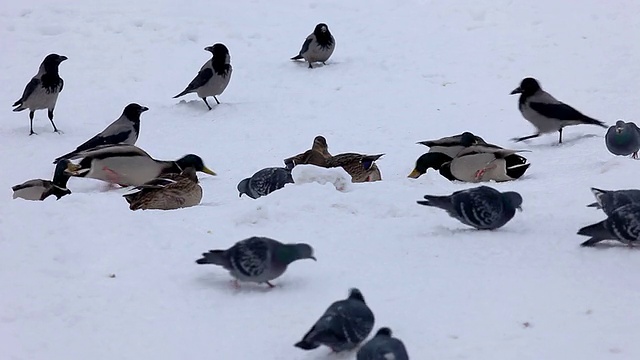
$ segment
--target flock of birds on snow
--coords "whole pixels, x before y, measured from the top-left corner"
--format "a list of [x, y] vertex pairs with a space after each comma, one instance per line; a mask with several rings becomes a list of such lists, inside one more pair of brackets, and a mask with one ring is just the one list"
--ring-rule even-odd
[[[176, 160], [157, 160], [135, 145], [140, 131], [140, 115], [149, 108], [132, 102], [125, 107], [120, 117], [99, 133], [70, 152], [55, 159], [53, 180], [33, 179], [13, 187], [13, 197], [41, 201], [52, 195], [59, 199], [72, 193], [66, 186], [70, 177], [91, 178], [122, 186], [133, 186], [132, 192], [123, 195], [131, 210], [146, 209], [170, 210], [198, 205], [203, 197], [196, 172], [215, 175], [197, 154], [188, 154]], [[418, 178], [432, 168], [448, 180], [472, 183], [492, 181], [501, 182], [515, 180], [524, 175], [530, 165], [520, 153], [526, 151], [508, 149], [492, 144], [469, 132], [418, 143], [430, 147], [429, 152], [419, 157], [409, 178]], [[303, 259], [315, 259], [312, 247], [306, 243], [287, 244], [265, 237], [253, 237], [238, 242], [228, 249], [207, 251], [196, 263], [223, 266], [234, 279], [235, 286], [239, 286], [238, 281], [260, 283], [273, 287], [271, 281], [281, 276], [292, 262]], [[375, 162], [384, 154], [371, 155], [354, 153], [330, 155], [326, 138], [317, 135], [310, 149], [284, 160], [285, 167], [264, 168], [237, 185], [238, 193], [256, 199], [294, 182], [290, 171], [297, 165], [311, 165], [326, 168], [341, 168], [350, 175], [353, 183], [378, 181], [383, 178]], [[374, 326], [374, 315], [358, 289], [353, 288], [346, 299], [334, 302], [295, 346], [308, 351], [324, 345], [336, 352], [353, 350], [368, 337]], [[440, 208], [462, 223], [477, 229], [492, 230], [500, 228], [513, 218], [523, 202], [522, 196], [516, 192], [501, 192], [488, 186], [478, 186], [442, 196], [427, 195], [417, 204]], [[604, 240], [615, 240], [631, 245], [640, 241], [640, 190], [622, 190], [610, 191], [592, 188], [596, 202], [587, 206], [601, 208], [608, 217], [603, 221], [580, 229], [578, 234], [590, 237], [581, 246], [592, 246]], [[520, 94], [518, 105], [523, 117], [537, 128], [535, 134], [513, 139], [518, 142], [558, 131], [561, 144], [563, 127], [584, 124], [608, 128], [603, 122], [587, 116], [544, 91], [535, 78], [525, 78], [511, 94]], [[35, 110], [46, 109], [54, 132], [60, 133], [54, 122], [54, 109], [64, 83], [59, 74], [59, 66], [67, 57], [50, 53], [42, 62], [37, 73], [26, 86], [13, 111], [29, 110], [30, 135], [34, 135], [33, 122]], [[232, 68], [228, 49], [224, 44], [218, 43], [203, 49], [213, 54], [185, 89], [173, 98], [195, 93], [211, 111], [207, 97], [212, 97], [219, 104], [218, 96], [224, 92], [231, 78]], [[382, 359], [409, 360], [403, 342], [393, 336], [389, 327], [383, 327], [357, 353], [357, 360], [377, 360]], [[640, 146], [640, 129], [633, 123], [620, 120], [605, 133], [605, 145], [613, 155], [637, 157]], [[334, 51], [335, 41], [326, 24], [320, 22], [306, 39], [299, 53], [290, 60], [306, 60], [312, 69], [314, 63], [327, 61]]]

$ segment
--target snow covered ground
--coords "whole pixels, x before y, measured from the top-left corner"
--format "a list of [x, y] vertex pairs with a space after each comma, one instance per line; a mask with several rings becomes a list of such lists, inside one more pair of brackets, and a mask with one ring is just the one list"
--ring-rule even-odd
[[[0, 214], [0, 358], [13, 360], [112, 359], [354, 359], [356, 354], [330, 355], [327, 348], [305, 353], [293, 346], [331, 302], [346, 297], [349, 286], [360, 288], [376, 316], [376, 328], [387, 325], [405, 342], [412, 359], [639, 359], [640, 252], [621, 246], [581, 249], [577, 229], [605, 218], [602, 212], [584, 206], [593, 201], [589, 188], [619, 189], [637, 187], [638, 162], [608, 154], [603, 141], [604, 130], [593, 126], [570, 127], [565, 132], [566, 143], [557, 147], [557, 135], [548, 135], [520, 145], [507, 139], [531, 134], [534, 128], [519, 116], [516, 97], [508, 95], [524, 76], [536, 76], [546, 90], [591, 116], [612, 124], [617, 119], [638, 120], [637, 84], [640, 80], [639, 3], [631, 0], [582, 2], [486, 0], [478, 1], [221, 1], [25, 1], [0, 3], [1, 79], [0, 102], [5, 108], [0, 126], [2, 148]], [[142, 117], [142, 132], [137, 144], [158, 159], [174, 159], [188, 153], [198, 153], [219, 176], [200, 175], [205, 195], [201, 206], [177, 211], [130, 211], [119, 190], [106, 190], [101, 182], [73, 178], [68, 185], [73, 194], [58, 201], [32, 202], [11, 199], [11, 186], [33, 178], [50, 178], [54, 160], [113, 122], [130, 101], [150, 107]], [[446, 194], [472, 185], [450, 182], [432, 172], [415, 181], [407, 178], [417, 157], [428, 149], [414, 143], [469, 130], [502, 146], [533, 150], [525, 155], [533, 165], [521, 180], [491, 186], [521, 192], [525, 210], [498, 232], [475, 232], [437, 210], [415, 204], [425, 194]], [[264, 167], [281, 165], [283, 159], [309, 148], [315, 135], [325, 135], [331, 152], [386, 153], [378, 162], [384, 181], [356, 185], [341, 193], [332, 184], [296, 183], [261, 199], [238, 198], [236, 183]], [[284, 242], [308, 242], [314, 246], [318, 260], [294, 263], [273, 289], [248, 283], [234, 291], [224, 270], [193, 263], [203, 251], [225, 247], [253, 235], [268, 236]], [[53, 52], [69, 56], [59, 70], [66, 83], [56, 110], [56, 123], [64, 135], [53, 134], [45, 112], [36, 112], [35, 136], [28, 137], [28, 114], [9, 111], [46, 54]], [[218, 41], [228, 45], [235, 73], [221, 103], [210, 112], [195, 95], [173, 100], [210, 56], [203, 48]], [[317, 22], [326, 22], [336, 38], [337, 48], [327, 65], [311, 70], [290, 60]]]

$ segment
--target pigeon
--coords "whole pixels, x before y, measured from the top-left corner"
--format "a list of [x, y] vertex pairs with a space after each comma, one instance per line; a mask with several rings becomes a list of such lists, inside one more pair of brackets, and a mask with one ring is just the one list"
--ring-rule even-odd
[[321, 344], [327, 346], [335, 352], [351, 350], [357, 347], [361, 342], [365, 340], [373, 328], [375, 319], [372, 311], [367, 305], [361, 292], [356, 288], [351, 288], [347, 299], [333, 302], [308, 332], [304, 335], [303, 339], [294, 345], [294, 346], [304, 350], [310, 350], [318, 348]]
[[596, 199], [596, 202], [586, 206], [589, 207], [594, 207], [598, 209], [602, 209], [605, 214], [609, 216], [618, 208], [627, 204], [636, 203], [640, 204], [640, 190], [633, 189], [625, 190], [617, 190], [613, 191], [609, 190], [603, 190], [595, 188], [590, 188]]
[[405, 347], [402, 341], [392, 336], [391, 328], [385, 327], [379, 329], [375, 336], [361, 347], [357, 353], [357, 357], [356, 360], [409, 360], [409, 358]]
[[197, 75], [185, 89], [185, 90], [172, 98], [177, 98], [190, 93], [196, 92], [199, 97], [204, 101], [210, 111], [212, 108], [207, 101], [206, 97], [213, 96], [217, 104], [220, 104], [216, 96], [222, 94], [228, 85], [232, 74], [232, 67], [230, 63], [230, 56], [227, 47], [221, 43], [217, 43], [212, 46], [207, 47], [203, 49], [212, 53], [212, 59], [206, 62], [201, 68]]
[[70, 176], [66, 171], [69, 161], [67, 160], [63, 160], [56, 165], [53, 178], [52, 180], [34, 179], [12, 187], [13, 192], [13, 199], [20, 198], [27, 200], [42, 201], [52, 195], [56, 197], [58, 200], [64, 196], [72, 193], [67, 187], [67, 183]]
[[638, 159], [638, 152], [640, 148], [640, 129], [632, 122], [625, 122], [621, 120], [618, 120], [615, 125], [609, 128], [605, 136], [605, 143], [608, 150], [614, 155], [623, 156], [632, 155], [632, 159]]
[[120, 144], [135, 145], [139, 135], [140, 127], [140, 115], [149, 109], [136, 103], [132, 103], [126, 106], [121, 116], [113, 122], [101, 132], [77, 147], [74, 151], [70, 152], [55, 159], [54, 163], [58, 162], [62, 159], [74, 159], [79, 152], [90, 150], [103, 145], [113, 145]]
[[290, 170], [278, 167], [269, 167], [261, 170], [252, 175], [250, 178], [243, 179], [237, 186], [240, 198], [244, 193], [251, 198], [256, 199], [262, 196], [266, 196], [272, 192], [282, 188], [289, 183], [294, 183]]
[[196, 264], [211, 264], [221, 266], [230, 272], [231, 276], [235, 278], [234, 285], [239, 288], [238, 281], [261, 283], [265, 283], [273, 289], [274, 285], [269, 282], [279, 277], [286, 271], [289, 264], [297, 260], [308, 259], [316, 260], [313, 254], [313, 248], [305, 243], [287, 244], [265, 237], [252, 237], [238, 242], [227, 250], [212, 250], [203, 254], [201, 259], [196, 260]]
[[326, 65], [325, 63], [331, 56], [335, 48], [335, 40], [329, 30], [327, 25], [323, 23], [316, 24], [316, 26], [312, 34], [307, 37], [300, 50], [299, 54], [291, 58], [291, 60], [299, 60], [303, 59], [308, 62], [308, 67], [313, 69], [312, 62], [321, 62]]
[[38, 72], [26, 86], [20, 99], [15, 102], [12, 106], [17, 107], [12, 111], [17, 112], [29, 109], [30, 127], [30, 135], [36, 134], [33, 130], [33, 121], [35, 110], [48, 109], [48, 117], [56, 133], [60, 133], [55, 124], [53, 119], [54, 115], [54, 111], [59, 93], [63, 90], [64, 83], [63, 79], [59, 77], [59, 67], [60, 63], [68, 59], [66, 56], [55, 54], [49, 54], [44, 59], [39, 68]]
[[640, 242], [640, 204], [635, 203], [631, 203], [618, 208], [611, 212], [607, 219], [592, 225], [581, 228], [577, 234], [591, 237], [586, 241], [580, 245], [586, 247], [591, 247], [604, 240], [616, 240], [625, 244], [632, 246]]
[[535, 134], [523, 137], [511, 139], [516, 142], [538, 137], [545, 133], [559, 132], [559, 143], [562, 143], [562, 131], [564, 127], [572, 125], [588, 124], [608, 128], [603, 122], [587, 116], [570, 106], [564, 103], [559, 101], [551, 95], [543, 90], [536, 79], [528, 77], [522, 80], [520, 86], [512, 91], [510, 95], [517, 94], [521, 94], [519, 100], [519, 109], [525, 119], [535, 126], [537, 130]]
[[437, 207], [445, 210], [452, 217], [465, 224], [480, 230], [493, 230], [502, 227], [514, 217], [516, 209], [521, 210], [521, 205], [523, 200], [520, 194], [516, 192], [506, 192], [502, 193], [488, 186], [479, 186], [479, 187], [458, 191], [446, 196], [442, 196], [424, 195], [425, 201], [417, 201], [418, 204], [423, 205]]

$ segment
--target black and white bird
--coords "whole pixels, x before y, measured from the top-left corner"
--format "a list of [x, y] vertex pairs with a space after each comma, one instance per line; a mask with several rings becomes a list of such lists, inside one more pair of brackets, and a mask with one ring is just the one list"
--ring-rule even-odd
[[611, 212], [607, 219], [592, 225], [581, 228], [578, 232], [578, 235], [588, 236], [591, 238], [581, 244], [581, 246], [586, 247], [594, 246], [598, 243], [605, 240], [616, 240], [630, 246], [640, 243], [640, 204], [632, 203], [618, 208]]
[[331, 56], [335, 48], [335, 40], [325, 23], [318, 23], [316, 26], [312, 34], [307, 37], [300, 50], [299, 54], [291, 58], [291, 60], [299, 60], [303, 59], [308, 62], [309, 68], [313, 68], [312, 63], [315, 62], [321, 62], [326, 65], [325, 63]]
[[596, 199], [594, 203], [587, 205], [587, 207], [594, 207], [598, 209], [602, 209], [605, 214], [609, 216], [618, 208], [633, 203], [640, 204], [640, 190], [635, 189], [621, 190], [604, 190], [595, 188], [591, 188], [591, 190]]
[[502, 227], [514, 217], [516, 209], [521, 210], [522, 196], [516, 192], [506, 192], [502, 193], [499, 191], [487, 186], [479, 186], [480, 187], [457, 191], [450, 195], [442, 196], [424, 195], [425, 201], [418, 201], [417, 203], [423, 205], [437, 207], [443, 209], [452, 217], [465, 224], [480, 230], [493, 230]]
[[379, 329], [375, 336], [361, 347], [358, 351], [356, 360], [410, 360], [406, 349], [402, 341], [392, 336], [391, 328], [385, 327]]
[[54, 122], [54, 111], [59, 93], [63, 90], [64, 83], [63, 79], [59, 77], [59, 67], [60, 63], [68, 59], [66, 56], [55, 54], [48, 54], [41, 64], [37, 73], [26, 86], [20, 99], [15, 102], [12, 106], [17, 107], [12, 111], [17, 112], [29, 109], [30, 127], [30, 135], [36, 134], [33, 130], [33, 123], [35, 110], [48, 109], [48, 117], [54, 129], [54, 132], [60, 133]]
[[542, 89], [536, 79], [529, 77], [522, 80], [520, 86], [513, 90], [510, 95], [521, 94], [519, 100], [519, 109], [525, 119], [535, 126], [537, 130], [536, 134], [512, 139], [513, 141], [518, 142], [529, 139], [534, 138], [546, 133], [559, 132], [559, 143], [562, 143], [562, 134], [563, 128], [567, 126], [584, 124], [595, 125], [605, 128], [608, 128], [604, 123], [600, 121], [587, 116], [570, 106], [558, 100]]
[[282, 188], [289, 183], [294, 183], [291, 172], [289, 169], [277, 167], [269, 167], [261, 170], [252, 175], [250, 178], [243, 179], [237, 186], [240, 198], [244, 193], [251, 198], [256, 199], [262, 196], [266, 196], [272, 192]]
[[55, 159], [54, 163], [58, 162], [62, 159], [74, 159], [79, 152], [90, 150], [103, 145], [114, 145], [118, 144], [135, 145], [139, 135], [140, 129], [140, 118], [141, 114], [150, 109], [135, 103], [131, 103], [125, 107], [122, 115], [108, 126], [101, 132], [77, 147], [74, 151], [70, 152]]
[[56, 197], [58, 200], [64, 196], [72, 193], [67, 187], [67, 183], [70, 177], [66, 170], [69, 163], [69, 160], [62, 160], [56, 165], [53, 178], [52, 180], [34, 179], [12, 187], [14, 199], [19, 198], [36, 201], [42, 201], [52, 195]]
[[365, 340], [373, 328], [375, 320], [374, 314], [365, 302], [365, 300], [360, 290], [354, 288], [350, 290], [348, 298], [344, 300], [337, 301], [331, 304], [325, 312], [305, 335], [302, 340], [295, 344], [294, 346], [304, 350], [312, 350], [324, 345], [330, 348], [335, 352], [351, 350], [357, 347], [361, 342]]
[[313, 248], [306, 243], [284, 244], [276, 240], [264, 237], [252, 237], [238, 242], [226, 250], [212, 250], [203, 254], [201, 259], [196, 260], [196, 264], [211, 264], [221, 266], [228, 271], [235, 280], [235, 286], [239, 287], [238, 281], [260, 283], [266, 283], [270, 288], [275, 286], [269, 282], [279, 277], [287, 270], [288, 265], [297, 260], [308, 259], [316, 260], [313, 254]]
[[222, 94], [228, 85], [232, 74], [232, 67], [230, 63], [230, 56], [227, 47], [223, 43], [218, 43], [203, 49], [212, 53], [212, 58], [203, 65], [196, 76], [184, 90], [172, 98], [177, 98], [187, 94], [195, 92], [205, 103], [209, 110], [213, 109], [208, 103], [206, 97], [212, 96], [218, 105], [220, 103], [216, 96]]
[[625, 122], [621, 120], [618, 120], [615, 125], [610, 127], [605, 136], [605, 144], [608, 150], [613, 154], [619, 156], [624, 156], [631, 155], [631, 158], [638, 159], [638, 152], [640, 149], [640, 129], [632, 122]]

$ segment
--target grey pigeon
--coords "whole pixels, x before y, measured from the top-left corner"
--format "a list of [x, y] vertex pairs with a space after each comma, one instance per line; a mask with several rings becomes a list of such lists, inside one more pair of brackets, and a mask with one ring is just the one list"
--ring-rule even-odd
[[640, 190], [633, 189], [625, 190], [603, 190], [595, 188], [591, 188], [591, 190], [596, 199], [596, 202], [586, 206], [590, 207], [594, 207], [598, 209], [602, 209], [605, 214], [609, 216], [618, 208], [627, 204], [636, 203], [640, 204]]
[[392, 336], [391, 328], [385, 327], [379, 329], [375, 336], [359, 349], [357, 356], [357, 360], [409, 360], [409, 357], [402, 341]]
[[150, 109], [135, 103], [131, 103], [125, 107], [123, 112], [120, 117], [113, 122], [101, 132], [77, 147], [74, 151], [70, 152], [55, 159], [54, 164], [63, 159], [74, 159], [79, 152], [90, 150], [103, 145], [113, 145], [120, 144], [135, 145], [139, 135], [140, 127], [140, 115]]
[[54, 115], [54, 111], [59, 93], [63, 90], [64, 82], [59, 75], [59, 64], [69, 58], [56, 54], [48, 54], [41, 64], [37, 73], [26, 86], [20, 99], [15, 102], [12, 106], [17, 107], [12, 111], [17, 112], [29, 109], [30, 127], [30, 135], [36, 134], [33, 130], [33, 121], [35, 110], [48, 109], [48, 117], [54, 129], [54, 132], [60, 133], [53, 120]]
[[295, 344], [294, 346], [304, 350], [310, 350], [318, 348], [321, 344], [330, 348], [335, 352], [339, 352], [353, 349], [366, 339], [373, 328], [375, 319], [372, 311], [367, 305], [361, 292], [356, 288], [351, 288], [347, 299], [334, 302], [328, 308], [325, 312], [305, 335], [302, 340]]
[[217, 43], [212, 46], [207, 47], [203, 49], [212, 53], [212, 58], [203, 65], [197, 75], [185, 89], [173, 98], [177, 98], [190, 93], [196, 92], [199, 97], [204, 101], [209, 110], [213, 109], [208, 103], [205, 97], [212, 96], [218, 105], [220, 103], [216, 96], [222, 94], [228, 85], [232, 74], [232, 67], [230, 63], [230, 56], [227, 47], [221, 43]]
[[294, 183], [290, 170], [285, 168], [275, 167], [269, 167], [261, 170], [252, 175], [250, 178], [243, 179], [237, 186], [240, 198], [244, 193], [251, 198], [256, 199], [262, 196], [266, 196], [272, 192], [282, 188], [288, 183]]
[[197, 260], [196, 264], [210, 264], [222, 266], [235, 278], [235, 285], [239, 286], [237, 281], [261, 283], [265, 283], [270, 287], [275, 287], [270, 282], [283, 274], [292, 262], [303, 259], [311, 259], [316, 260], [313, 254], [313, 248], [309, 245], [304, 243], [292, 244], [284, 244], [278, 241], [264, 237], [252, 237], [238, 242], [227, 250], [213, 250], [202, 254], [203, 258]]
[[588, 124], [608, 128], [603, 122], [587, 116], [570, 106], [558, 100], [542, 89], [536, 79], [528, 77], [522, 80], [520, 86], [512, 91], [511, 94], [521, 94], [519, 100], [519, 109], [525, 119], [535, 126], [537, 130], [535, 134], [523, 137], [511, 139], [516, 142], [538, 137], [545, 133], [559, 132], [559, 143], [562, 143], [562, 131], [564, 127], [572, 125]]
[[598, 243], [605, 240], [616, 240], [628, 245], [632, 246], [640, 242], [640, 204], [632, 203], [615, 209], [606, 219], [598, 223], [588, 226], [582, 228], [578, 231], [578, 235], [588, 236], [591, 238], [580, 245], [586, 247], [594, 246]]
[[440, 196], [424, 195], [425, 201], [418, 201], [417, 203], [423, 205], [437, 207], [446, 210], [449, 215], [465, 224], [480, 230], [491, 230], [499, 228], [503, 226], [512, 219], [515, 214], [516, 209], [521, 210], [522, 198], [520, 194], [516, 192], [506, 192], [502, 193], [488, 186], [480, 186], [478, 187], [454, 192], [453, 194], [445, 196]]
[[331, 56], [335, 48], [335, 40], [325, 23], [318, 23], [316, 26], [312, 34], [307, 37], [300, 50], [299, 54], [291, 58], [291, 60], [298, 60], [303, 59], [308, 62], [308, 67], [313, 69], [312, 62], [321, 62], [326, 65], [325, 63]]
[[69, 161], [67, 160], [63, 160], [56, 165], [53, 178], [52, 180], [34, 179], [12, 187], [14, 199], [21, 198], [26, 200], [41, 201], [52, 195], [56, 197], [58, 201], [63, 196], [71, 194], [71, 192], [67, 187], [67, 183], [70, 176], [66, 171]]
[[621, 120], [618, 120], [615, 125], [609, 128], [605, 136], [605, 143], [608, 150], [614, 155], [623, 156], [632, 155], [632, 158], [638, 159], [638, 152], [640, 148], [640, 129], [632, 122], [625, 122]]

